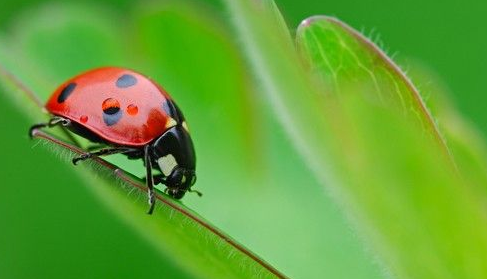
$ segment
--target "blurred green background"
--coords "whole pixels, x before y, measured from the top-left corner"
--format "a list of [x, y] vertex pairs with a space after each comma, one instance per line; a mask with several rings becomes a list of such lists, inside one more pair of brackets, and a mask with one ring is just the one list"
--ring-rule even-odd
[[[56, 159], [47, 149], [34, 147], [25, 134], [32, 121], [22, 114], [2, 92], [0, 99], [3, 106], [0, 112], [0, 129], [2, 133], [3, 159], [1, 164], [0, 225], [0, 278], [147, 278], [151, 277], [174, 278], [191, 278], [167, 256], [161, 257], [146, 241], [117, 218], [78, 180], [72, 181], [72, 165]], [[263, 195], [254, 195], [256, 188], [237, 189], [221, 184], [199, 189], [207, 194], [202, 201], [190, 196], [185, 203], [290, 276], [302, 278], [368, 278], [378, 278], [381, 269], [349, 228], [338, 209], [316, 184], [268, 112], [255, 114], [265, 120], [256, 121], [270, 130], [260, 136], [272, 143], [256, 147], [256, 154], [245, 154], [237, 165], [264, 160], [272, 166], [266, 172], [284, 174], [293, 178], [289, 181], [276, 177], [273, 186], [267, 189], [258, 189]], [[484, 86], [487, 57], [485, 51], [487, 44], [485, 16], [487, 6], [477, 1], [407, 1], [304, 1], [276, 0], [292, 30], [307, 16], [318, 14], [333, 15], [375, 38], [379, 35], [389, 54], [396, 53], [395, 57], [407, 71], [410, 61], [419, 61], [429, 66], [443, 78], [451, 89], [453, 98], [462, 112], [487, 134]], [[157, 54], [177, 51], [177, 46], [164, 48], [153, 45], [144, 47], [143, 60], [154, 60], [139, 66], [148, 70], [182, 102], [183, 110], [201, 138], [197, 146], [209, 141], [212, 135], [211, 130], [206, 133], [196, 125], [199, 108], [184, 93], [196, 89], [211, 92], [212, 88], [198, 88], [198, 76], [192, 72], [187, 76], [194, 82], [181, 87], [176, 73], [178, 69], [183, 76], [186, 69], [174, 68], [173, 72], [152, 69], [154, 63], [178, 64], [173, 58]], [[29, 21], [26, 11], [33, 13], [46, 7], [44, 1], [22, 1], [2, 0], [0, 7], [0, 38], [15, 39], [22, 21]], [[154, 5], [155, 1], [85, 1], [88, 5], [109, 13], [125, 24], [125, 16], [145, 6]], [[232, 34], [228, 13], [219, 1], [194, 3], [207, 7], [201, 13], [207, 12], [228, 27], [225, 32]], [[202, 61], [210, 66], [214, 60], [223, 62], [213, 65], [216, 72], [225, 72], [227, 59], [235, 59], [245, 77], [234, 83], [247, 84], [247, 66], [232, 52], [227, 56]], [[64, 65], [69, 68], [70, 60], [59, 61], [54, 80], [60, 82], [74, 73], [62, 73]], [[293, 184], [308, 189], [306, 193], [293, 192], [291, 196], [279, 191], [294, 191]], [[232, 178], [231, 173], [208, 181], [220, 183]], [[237, 134], [240, 128], [230, 127], [234, 123], [215, 120], [218, 125], [226, 125]], [[63, 7], [67, 2], [49, 1], [48, 7]], [[223, 82], [217, 90], [232, 90], [232, 84]], [[215, 100], [209, 95], [206, 105], [215, 107]], [[200, 167], [210, 173], [213, 166], [207, 164]], [[245, 136], [245, 140], [258, 143], [260, 139]], [[302, 237], [311, 239], [322, 238], [320, 242], [305, 241]], [[147, 33], [138, 33], [142, 38], [152, 32], [146, 27]], [[254, 91], [250, 84], [242, 94]], [[43, 45], [56, 47], [57, 42], [53, 41]], [[114, 61], [125, 61], [113, 53]], [[141, 23], [153, 27], [150, 19]], [[258, 109], [260, 105], [258, 100], [251, 108]], [[215, 109], [215, 119], [223, 113]], [[35, 48], [30, 51], [42, 53], [42, 49]], [[203, 158], [211, 152], [202, 150]], [[286, 215], [289, 219], [279, 218], [280, 214]], [[242, 155], [237, 150], [234, 156]]]

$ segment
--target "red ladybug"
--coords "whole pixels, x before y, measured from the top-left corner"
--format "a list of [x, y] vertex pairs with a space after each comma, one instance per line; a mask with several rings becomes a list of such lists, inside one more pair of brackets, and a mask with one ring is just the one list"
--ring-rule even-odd
[[[143, 159], [145, 163], [150, 208], [149, 215], [153, 211], [155, 203], [154, 184], [162, 183], [167, 186], [166, 192], [171, 196], [177, 199], [182, 198], [187, 191], [200, 193], [190, 189], [196, 180], [195, 169], [195, 154], [193, 144], [183, 115], [175, 103], [162, 87], [143, 75], [128, 69], [113, 67], [104, 67], [85, 72], [69, 80], [63, 84], [52, 94], [45, 107], [53, 116], [49, 122], [31, 126], [30, 133], [39, 128], [61, 125], [75, 133], [94, 142], [105, 144], [109, 147], [93, 152], [88, 152], [78, 157], [73, 159], [73, 163], [94, 157], [121, 153], [126, 155], [131, 159]], [[152, 175], [153, 169], [160, 174]]]

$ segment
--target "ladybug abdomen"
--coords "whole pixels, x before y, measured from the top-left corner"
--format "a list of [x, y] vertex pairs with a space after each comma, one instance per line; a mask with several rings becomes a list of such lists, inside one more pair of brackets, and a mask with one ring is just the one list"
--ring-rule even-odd
[[81, 125], [108, 142], [119, 145], [136, 146], [143, 146], [161, 135], [177, 123], [165, 110], [167, 106], [166, 102], [171, 102], [168, 95], [162, 88], [146, 77], [133, 71], [121, 68], [107, 67], [93, 70], [82, 74], [68, 81], [58, 88], [47, 102], [46, 107], [49, 112], [69, 119]]

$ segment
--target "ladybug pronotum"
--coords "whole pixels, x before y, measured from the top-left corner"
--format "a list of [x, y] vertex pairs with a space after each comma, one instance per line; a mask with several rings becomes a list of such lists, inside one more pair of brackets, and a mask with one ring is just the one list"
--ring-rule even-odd
[[[32, 126], [30, 130], [31, 136], [35, 129], [60, 125], [77, 134], [94, 142], [107, 145], [107, 147], [93, 152], [87, 152], [73, 159], [75, 166], [78, 162], [97, 156], [102, 156], [114, 154], [124, 154], [130, 159], [143, 159], [146, 170], [146, 180], [150, 205], [149, 214], [153, 212], [155, 203], [154, 184], [163, 183], [166, 187], [166, 193], [177, 199], [182, 198], [187, 191], [202, 194], [190, 188], [196, 181], [195, 168], [195, 153], [192, 141], [183, 115], [175, 103], [163, 88], [148, 78], [134, 71], [122, 68], [112, 67], [103, 67], [85, 72], [65, 82], [52, 94], [45, 107], [52, 117], [47, 123], [42, 123]], [[158, 174], [153, 174], [153, 170]]]

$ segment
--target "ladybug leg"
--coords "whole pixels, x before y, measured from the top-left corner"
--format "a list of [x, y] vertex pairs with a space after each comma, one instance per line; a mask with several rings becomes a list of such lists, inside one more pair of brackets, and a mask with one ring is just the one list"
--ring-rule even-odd
[[48, 127], [50, 128], [59, 125], [61, 125], [65, 127], [71, 125], [71, 121], [68, 119], [62, 117], [56, 116], [52, 118], [46, 123], [42, 123], [36, 124], [30, 127], [29, 132], [29, 136], [32, 138], [35, 131], [36, 130], [41, 128]]
[[148, 200], [150, 207], [148, 213], [148, 214], [152, 214], [155, 206], [155, 200], [154, 183], [152, 173], [152, 169], [150, 153], [149, 151], [150, 145], [146, 145], [144, 148], [144, 158], [146, 170], [146, 180], [148, 191]]
[[49, 125], [46, 123], [39, 123], [34, 125], [29, 128], [29, 137], [32, 139], [34, 135], [34, 132], [37, 130], [41, 128], [47, 127]]
[[[30, 139], [31, 138], [33, 138], [33, 133], [34, 135], [35, 130], [46, 127], [53, 127], [58, 125], [62, 125], [64, 127], [70, 126], [71, 124], [71, 120], [62, 117], [56, 116], [49, 120], [49, 122], [36, 124], [30, 127], [29, 132]], [[78, 141], [67, 129], [62, 130], [72, 143], [79, 147], [80, 145]]]
[[90, 152], [96, 150], [102, 149], [103, 148], [107, 146], [105, 145], [91, 145], [93, 146], [89, 146], [84, 149]]
[[103, 156], [121, 153], [131, 152], [136, 150], [132, 148], [122, 147], [117, 147], [115, 148], [108, 148], [102, 149], [98, 151], [85, 153], [79, 156], [72, 159], [72, 163], [76, 166], [79, 161], [83, 161], [89, 159], [93, 157]]

